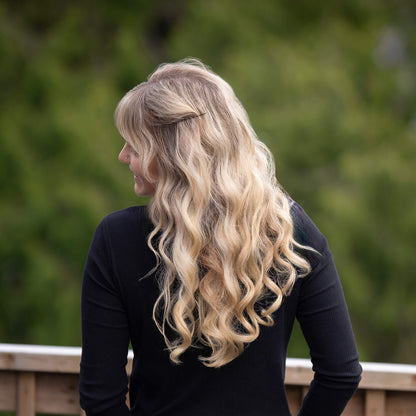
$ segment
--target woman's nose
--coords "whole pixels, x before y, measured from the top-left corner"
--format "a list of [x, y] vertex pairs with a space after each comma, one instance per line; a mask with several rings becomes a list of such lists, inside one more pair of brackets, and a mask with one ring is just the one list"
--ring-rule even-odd
[[129, 155], [128, 153], [127, 144], [125, 144], [120, 152], [118, 156], [118, 158], [120, 162], [128, 164], [129, 162]]

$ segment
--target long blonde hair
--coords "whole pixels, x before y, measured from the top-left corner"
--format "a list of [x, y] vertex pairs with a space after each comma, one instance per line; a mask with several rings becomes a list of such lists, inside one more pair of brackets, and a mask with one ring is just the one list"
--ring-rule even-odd
[[153, 319], [164, 337], [172, 362], [179, 363], [182, 354], [190, 347], [207, 346], [210, 354], [198, 357], [206, 366], [215, 367], [223, 366], [241, 354], [245, 345], [258, 338], [261, 325], [270, 326], [274, 324], [272, 314], [280, 307], [285, 296], [289, 294], [297, 277], [306, 275], [310, 270], [310, 264], [295, 251], [298, 245], [294, 239], [289, 199], [276, 181], [273, 158], [266, 146], [258, 140], [245, 111], [229, 84], [196, 59], [160, 65], [148, 79], [128, 92], [119, 103], [115, 113], [116, 124], [121, 135], [140, 156], [145, 174], [152, 159], [157, 161], [159, 173], [154, 194], [148, 206], [148, 213], [154, 227], [147, 241], [158, 260], [160, 294], [154, 305]]

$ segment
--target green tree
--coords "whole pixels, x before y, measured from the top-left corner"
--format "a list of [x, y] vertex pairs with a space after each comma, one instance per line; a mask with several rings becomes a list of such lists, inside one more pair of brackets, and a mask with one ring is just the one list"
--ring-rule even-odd
[[[116, 159], [122, 144], [113, 125], [113, 110], [125, 91], [142, 81], [158, 63], [196, 55], [229, 81], [247, 109], [259, 137], [268, 144], [275, 154], [278, 178], [291, 195], [301, 203], [329, 240], [342, 280], [362, 358], [375, 361], [413, 362], [416, 349], [415, 248], [416, 236], [415, 182], [416, 104], [416, 7], [407, 0], [381, 2], [264, 0], [260, 2], [228, 0], [161, 1], [40, 1], [23, 4], [8, 0], [0, 5], [1, 94], [0, 99], [0, 341], [76, 345], [80, 343], [79, 296], [83, 264], [94, 229], [103, 216], [114, 210], [146, 202], [135, 197], [129, 173]], [[298, 329], [295, 333], [289, 354], [307, 356], [307, 351]]]

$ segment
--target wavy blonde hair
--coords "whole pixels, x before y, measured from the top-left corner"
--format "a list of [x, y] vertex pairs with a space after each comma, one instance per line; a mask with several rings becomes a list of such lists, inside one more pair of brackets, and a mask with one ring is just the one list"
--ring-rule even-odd
[[150, 161], [156, 160], [159, 172], [154, 194], [148, 206], [148, 212], [154, 228], [148, 238], [148, 243], [158, 259], [160, 294], [154, 305], [153, 318], [164, 338], [172, 361], [179, 364], [181, 355], [191, 346], [207, 346], [210, 354], [198, 357], [206, 366], [215, 367], [223, 366], [241, 354], [245, 345], [259, 337], [260, 325], [271, 326], [274, 322], [272, 314], [280, 307], [285, 296], [289, 294], [297, 277], [306, 275], [310, 270], [310, 264], [294, 250], [300, 245], [294, 240], [289, 198], [277, 183], [272, 155], [265, 145], [257, 139], [245, 111], [229, 84], [196, 59], [160, 65], [148, 79], [128, 92], [119, 103], [115, 113], [116, 124], [121, 135], [139, 155], [147, 180], [153, 180], [148, 172]]

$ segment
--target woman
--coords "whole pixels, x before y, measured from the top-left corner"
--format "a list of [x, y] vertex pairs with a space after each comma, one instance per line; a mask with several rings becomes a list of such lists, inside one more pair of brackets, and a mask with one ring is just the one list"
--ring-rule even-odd
[[[81, 403], [88, 415], [251, 416], [290, 415], [284, 388], [285, 357], [294, 319], [298, 318], [310, 350], [315, 375], [299, 415], [339, 415], [357, 387], [361, 369], [341, 285], [325, 239], [299, 205], [290, 199], [277, 183], [271, 153], [256, 137], [245, 111], [228, 84], [197, 60], [161, 65], [146, 81], [129, 91], [120, 102], [115, 113], [116, 126], [126, 142], [118, 158], [133, 172], [135, 194], [152, 196], [148, 207], [133, 207], [108, 215], [96, 229], [85, 267], [82, 298], [83, 344], [80, 387]], [[129, 341], [135, 354], [129, 389], [131, 410], [125, 404], [128, 382], [125, 369]]]

